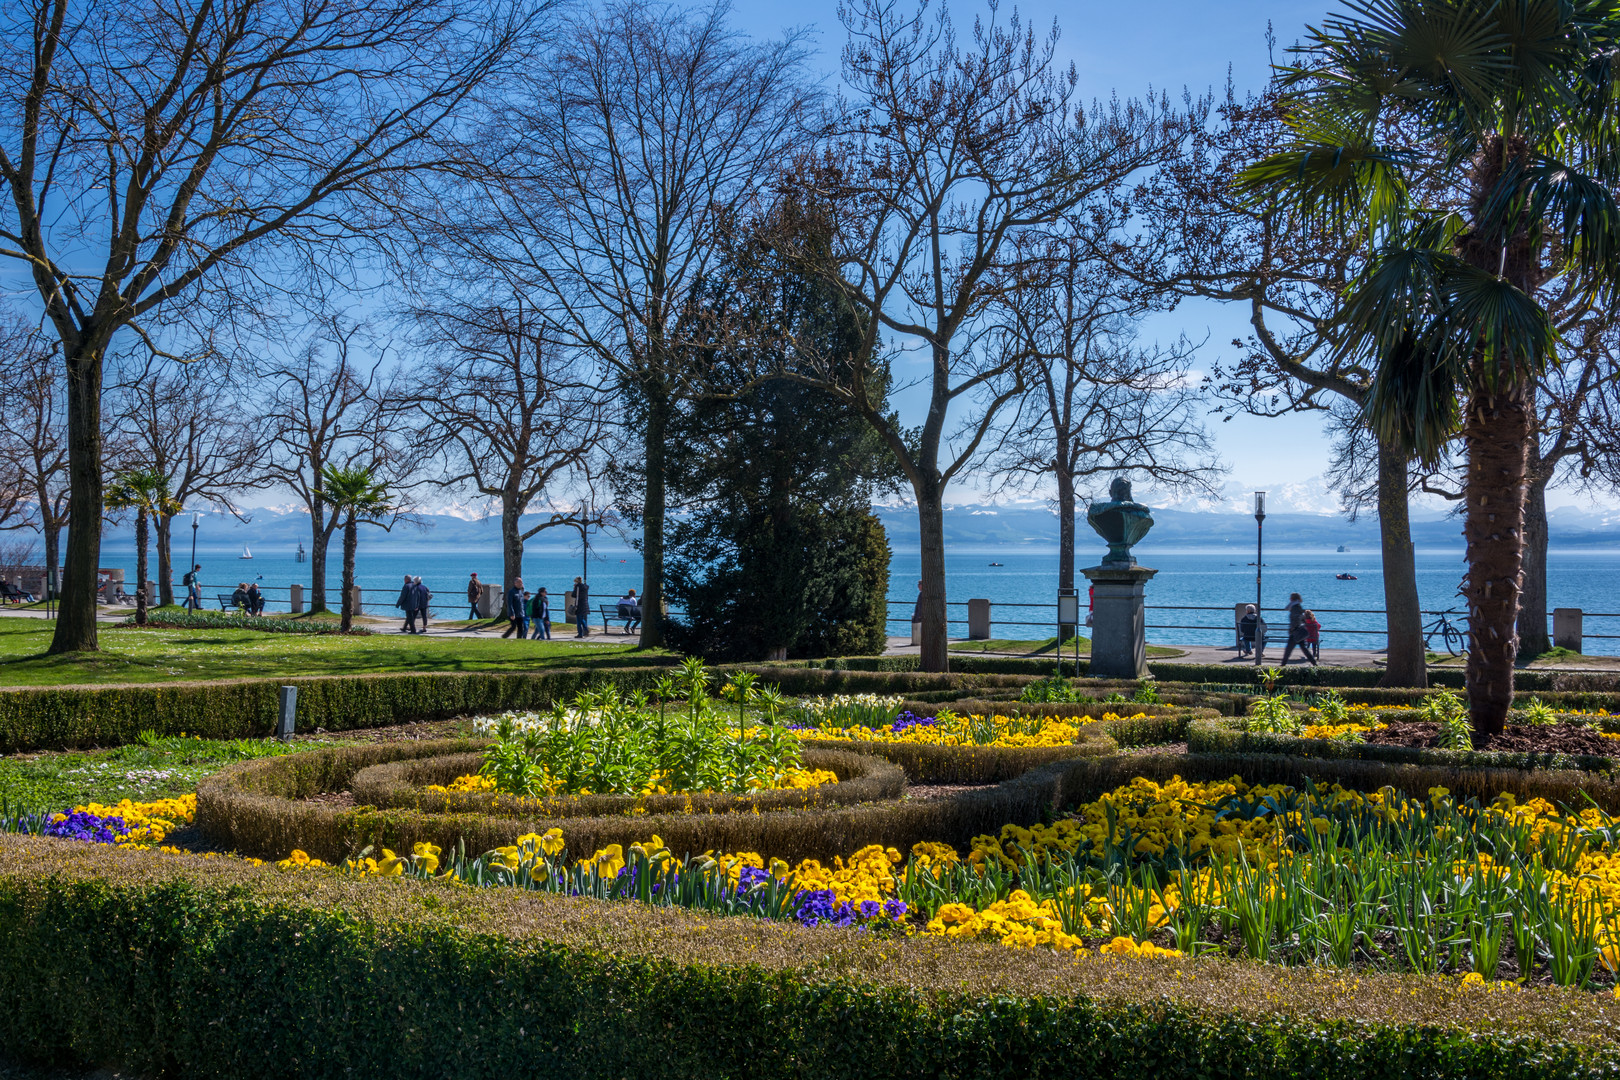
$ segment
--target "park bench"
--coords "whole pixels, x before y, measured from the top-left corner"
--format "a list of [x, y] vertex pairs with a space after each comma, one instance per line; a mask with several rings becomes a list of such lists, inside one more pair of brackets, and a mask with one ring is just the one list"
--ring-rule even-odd
[[8, 581], [0, 581], [0, 602], [7, 603], [18, 603], [33, 602], [33, 595], [17, 588]]
[[[619, 613], [617, 602], [610, 604], [599, 604], [598, 608], [603, 622], [603, 632], [607, 633], [610, 628], [610, 620], [618, 620], [622, 622], [625, 617]], [[630, 632], [621, 625], [621, 632], [626, 634]]]

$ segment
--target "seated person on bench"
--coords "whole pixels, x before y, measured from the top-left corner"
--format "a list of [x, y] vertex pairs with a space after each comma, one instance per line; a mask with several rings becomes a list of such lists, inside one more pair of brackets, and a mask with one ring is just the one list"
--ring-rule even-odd
[[250, 601], [246, 583], [239, 584], [230, 597], [230, 605], [232, 610], [241, 610], [245, 613], [251, 613]]
[[1256, 610], [1253, 605], [1248, 605], [1239, 623], [1239, 634], [1238, 653], [1239, 657], [1246, 657], [1252, 653], [1258, 621]]
[[624, 629], [626, 633], [639, 628], [642, 616], [640, 602], [633, 588], [628, 590], [627, 594], [617, 601], [618, 616], [626, 620]]
[[21, 603], [35, 601], [33, 595], [11, 584], [7, 579], [0, 577], [0, 601]]

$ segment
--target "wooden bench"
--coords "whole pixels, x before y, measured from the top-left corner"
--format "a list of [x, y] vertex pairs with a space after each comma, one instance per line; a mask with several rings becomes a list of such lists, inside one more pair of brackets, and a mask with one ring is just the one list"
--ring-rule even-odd
[[[610, 629], [609, 620], [622, 620], [626, 617], [619, 613], [618, 604], [616, 603], [598, 605], [603, 624], [603, 632], [607, 633]], [[632, 632], [626, 627], [621, 629], [621, 633], [628, 634]], [[631, 621], [639, 623], [639, 617], [635, 617]]]

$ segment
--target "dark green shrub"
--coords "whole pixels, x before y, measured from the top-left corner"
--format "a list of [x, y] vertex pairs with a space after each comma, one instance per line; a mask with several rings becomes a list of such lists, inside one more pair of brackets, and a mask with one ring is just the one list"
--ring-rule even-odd
[[315, 1077], [471, 1078], [546, 1075], [592, 1080], [631, 1076], [846, 1080], [992, 1076], [1228, 1080], [1484, 1078], [1495, 1080], [1585, 1080], [1616, 1075], [1620, 1006], [1607, 996], [1541, 989], [1506, 994], [1464, 989], [1455, 979], [1361, 973], [1352, 981], [1334, 973], [1224, 960], [1126, 961], [931, 938], [889, 939], [832, 928], [805, 929], [749, 919], [404, 880], [360, 879], [29, 838], [0, 837], [0, 1046], [19, 1059], [183, 1076], [275, 1080]]

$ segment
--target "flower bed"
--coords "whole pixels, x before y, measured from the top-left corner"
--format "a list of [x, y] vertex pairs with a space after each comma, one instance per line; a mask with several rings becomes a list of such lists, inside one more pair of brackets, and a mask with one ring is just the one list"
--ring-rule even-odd
[[[1527, 1080], [1607, 1076], [1620, 1066], [1620, 1002], [1552, 989], [1501, 995], [1446, 979], [1371, 973], [1352, 979], [1327, 971], [1212, 960], [1129, 960], [1093, 953], [1078, 957], [926, 937], [903, 939], [626, 904], [600, 904], [584, 919], [580, 900], [396, 879], [373, 881], [18, 837], [0, 837], [0, 1042], [14, 1058], [185, 1075], [272, 1078], [318, 1075], [467, 1077], [553, 1071], [583, 1080], [641, 1074], [712, 1075], [921, 1078], [990, 1075], [1014, 1065], [1022, 1075], [1197, 1075], [1213, 1080], [1348, 1076], [1378, 1080], [1423, 1076], [1487, 1076]], [[116, 1008], [84, 1008], [85, 1000], [118, 1002]], [[364, 972], [362, 983], [334, 972]]]
[[746, 793], [658, 793], [646, 795], [584, 795], [529, 798], [501, 793], [486, 776], [467, 775], [484, 760], [484, 754], [459, 753], [372, 765], [357, 772], [347, 784], [357, 803], [382, 808], [408, 808], [438, 813], [504, 816], [537, 820], [622, 815], [758, 812], [854, 804], [899, 798], [904, 789], [904, 776], [897, 767], [878, 759], [813, 748], [801, 752], [801, 768], [793, 775], [817, 782]]

